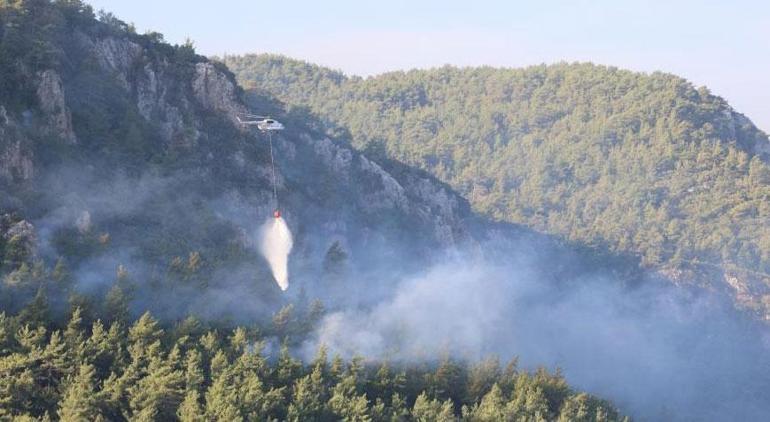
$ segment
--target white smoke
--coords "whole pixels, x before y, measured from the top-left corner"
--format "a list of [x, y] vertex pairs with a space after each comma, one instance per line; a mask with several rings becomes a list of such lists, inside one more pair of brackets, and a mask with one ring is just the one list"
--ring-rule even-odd
[[627, 289], [603, 277], [586, 277], [564, 283], [550, 282], [525, 265], [496, 264], [466, 259], [437, 266], [424, 273], [403, 279], [394, 289], [393, 295], [368, 308], [344, 308], [327, 314], [300, 352], [309, 360], [323, 343], [331, 353], [395, 362], [420, 362], [447, 354], [463, 359], [475, 360], [492, 354], [506, 359], [517, 355], [522, 366], [531, 369], [539, 365], [561, 368], [571, 385], [612, 400], [626, 413], [643, 420], [765, 420], [768, 404], [752, 398], [767, 391], [768, 348], [755, 338], [757, 334], [707, 293], [701, 295], [649, 283], [644, 287]]
[[260, 237], [259, 246], [260, 251], [267, 261], [270, 267], [274, 277], [279, 287], [284, 291], [288, 289], [288, 257], [293, 245], [292, 235], [283, 218], [271, 218], [263, 224], [260, 230], [259, 237]]
[[499, 292], [503, 287], [499, 277], [493, 275], [494, 271], [482, 272], [470, 265], [461, 267], [440, 267], [432, 269], [428, 274], [404, 280], [397, 288], [392, 299], [382, 302], [366, 312], [359, 309], [346, 309], [326, 315], [315, 335], [315, 339], [306, 342], [304, 351], [309, 358], [322, 343], [335, 353], [348, 357], [359, 355], [369, 358], [417, 361], [424, 358], [430, 358], [448, 350], [453, 350], [466, 357], [479, 359], [489, 352], [489, 338], [495, 338], [505, 321], [500, 318], [511, 301]]

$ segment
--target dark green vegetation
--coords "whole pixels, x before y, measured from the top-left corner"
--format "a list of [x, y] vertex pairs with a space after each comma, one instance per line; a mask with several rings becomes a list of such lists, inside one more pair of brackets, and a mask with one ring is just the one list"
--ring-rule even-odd
[[665, 73], [643, 74], [590, 64], [562, 64], [511, 69], [441, 67], [437, 69], [390, 73], [370, 78], [348, 77], [331, 70], [282, 57], [261, 55], [223, 59], [246, 89], [273, 94], [287, 103], [319, 115], [331, 129], [348, 129], [357, 148], [423, 168], [463, 193], [477, 210], [495, 219], [521, 224], [580, 243], [637, 257], [645, 268], [713, 270], [722, 267], [728, 274], [763, 279], [754, 289], [751, 306], [763, 311], [770, 274], [770, 154], [767, 136], [705, 88], [697, 88], [681, 78]]
[[[68, 268], [81, 290], [98, 298], [108, 291], [119, 267], [136, 282], [137, 291], [134, 314], [150, 309], [159, 319], [184, 315], [206, 302], [199, 293], [211, 289], [231, 293], [229, 300], [241, 299], [234, 292], [263, 301], [247, 310], [225, 306], [206, 307], [225, 311], [228, 317], [246, 320], [256, 315], [267, 316], [280, 305], [279, 292], [253, 243], [258, 226], [272, 213], [269, 159], [265, 136], [241, 130], [233, 123], [235, 113], [247, 111], [242, 91], [225, 67], [196, 54], [191, 44], [171, 46], [158, 34], [135, 34], [131, 26], [104, 12], [95, 17], [91, 8], [80, 1], [0, 1], [0, 233], [0, 278], [23, 281], [26, 271], [36, 267], [52, 269], [57, 261]], [[410, 188], [411, 184], [449, 194], [443, 236], [451, 239], [462, 229], [458, 221], [469, 213], [466, 204], [438, 182], [405, 167], [394, 177], [339, 142], [324, 139], [303, 116], [286, 114], [272, 98], [259, 98], [262, 112], [271, 112], [289, 127], [276, 138], [279, 191], [305, 270], [316, 280], [324, 267], [324, 257], [332, 242], [329, 233], [319, 233], [318, 226], [344, 227], [330, 234], [345, 239], [345, 248], [353, 249], [362, 242], [372, 251], [394, 239], [410, 239], [397, 249], [407, 256], [416, 256], [436, 245], [438, 230], [422, 222], [436, 220], [429, 202]], [[24, 302], [8, 298], [25, 296], [24, 283], [6, 282], [0, 302], [15, 312]], [[407, 187], [395, 192], [386, 182]], [[68, 297], [51, 297], [63, 306]], [[364, 224], [370, 232], [356, 230]]]
[[[474, 365], [436, 357], [424, 364], [388, 367], [372, 362], [318, 359], [302, 364], [287, 353], [307, 340], [323, 313], [323, 306], [300, 293], [280, 294], [250, 238], [270, 211], [269, 158], [263, 137], [239, 130], [232, 122], [233, 113], [247, 111], [242, 91], [226, 68], [197, 55], [191, 45], [168, 46], [159, 34], [136, 34], [131, 26], [106, 13], [96, 14], [79, 0], [0, 0], [0, 419], [115, 420], [417, 420], [498, 420], [505, 416], [520, 420], [614, 420], [618, 414], [608, 403], [569, 388], [559, 374], [519, 372], [514, 363], [503, 369], [493, 360]], [[271, 98], [252, 95], [247, 99], [288, 125], [275, 140], [279, 152], [279, 189], [296, 241], [292, 282], [299, 286], [336, 286], [349, 297], [354, 290], [345, 278], [359, 266], [370, 267], [377, 260], [393, 274], [440, 246], [461, 241], [467, 234], [461, 223], [470, 216], [466, 204], [442, 184], [420, 172], [394, 162], [381, 166], [320, 133], [306, 112], [287, 112]], [[261, 353], [263, 343], [286, 345], [279, 351]]]
[[304, 322], [285, 317], [291, 312], [278, 312], [271, 326], [219, 330], [208, 327], [191, 317], [166, 330], [147, 313], [130, 325], [117, 318], [112, 323], [86, 320], [78, 307], [74, 309], [67, 324], [60, 326], [43, 324], [40, 319], [46, 312], [44, 301], [36, 301], [15, 318], [0, 312], [0, 420], [60, 419], [64, 421], [131, 420], [231, 421], [248, 420], [333, 421], [455, 421], [457, 416], [469, 421], [563, 421], [619, 421], [618, 412], [606, 402], [570, 389], [558, 373], [520, 371], [514, 361], [503, 368], [495, 358], [470, 365], [445, 358], [435, 365], [414, 367], [364, 364], [360, 359], [328, 361], [323, 348], [307, 365], [291, 357], [285, 345], [268, 357], [263, 352], [267, 335], [284, 335]]
[[[135, 35], [132, 28], [109, 14], [101, 13], [98, 20], [89, 6], [79, 1], [0, 1], [0, 105], [5, 116], [5, 136], [0, 139], [0, 149], [19, 150], [29, 159], [28, 170], [0, 178], [0, 273], [4, 277], [2, 305], [10, 311], [18, 310], [31, 288], [26, 282], [28, 274], [51, 270], [57, 262], [70, 270], [73, 283], [64, 294], [50, 296], [56, 309], [67, 303], [76, 283], [86, 284], [86, 295], [102, 296], [109, 290], [117, 271], [141, 278], [141, 289], [152, 285], [156, 292], [172, 284], [189, 292], [206, 286], [218, 268], [258, 260], [258, 255], [232, 240], [238, 236], [237, 228], [206, 205], [224, 192], [242, 189], [244, 195], [254, 196], [263, 182], [251, 174], [235, 173], [229, 155], [240, 148], [250, 164], [267, 163], [266, 150], [239, 131], [217, 112], [204, 115], [204, 107], [193, 101], [192, 82], [198, 65], [206, 63], [189, 45], [173, 46], [163, 43], [160, 34]], [[25, 166], [24, 160], [0, 152], [0, 167]], [[263, 270], [251, 276], [269, 283], [269, 275]], [[143, 307], [169, 309], [168, 304], [143, 303]], [[45, 84], [45, 75], [53, 75], [54, 84]], [[86, 264], [91, 277], [79, 273]]]

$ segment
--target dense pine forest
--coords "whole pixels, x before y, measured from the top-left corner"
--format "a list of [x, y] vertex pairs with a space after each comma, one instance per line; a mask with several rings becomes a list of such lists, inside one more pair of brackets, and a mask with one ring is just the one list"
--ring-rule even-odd
[[341, 294], [372, 289], [352, 282], [357, 267], [374, 268], [377, 254], [383, 268], [399, 261], [402, 271], [428, 256], [427, 251], [458, 243], [471, 235], [461, 224], [470, 214], [464, 201], [444, 185], [421, 172], [391, 162], [392, 173], [339, 141], [326, 139], [306, 115], [286, 113], [278, 101], [267, 99], [261, 104], [290, 126], [275, 142], [279, 160], [278, 181], [298, 249], [290, 293], [282, 297], [251, 240], [271, 206], [267, 147], [260, 137], [236, 127], [234, 114], [248, 111], [232, 74], [223, 66], [196, 54], [192, 44], [168, 45], [158, 33], [137, 34], [133, 26], [77, 0], [1, 0], [0, 13], [0, 420], [118, 421], [123, 420], [239, 421], [250, 420], [448, 421], [453, 420], [622, 420], [613, 404], [569, 386], [558, 370], [518, 368], [516, 359], [502, 365], [495, 357], [480, 361], [465, 359], [455, 350], [428, 350], [422, 362], [342, 356], [320, 347], [314, 359], [301, 350], [331, 307], [342, 308]]
[[[767, 414], [770, 367], [765, 337], [770, 314], [770, 150], [767, 136], [722, 99], [672, 74], [638, 73], [605, 66], [563, 63], [518, 69], [441, 67], [362, 78], [273, 54], [204, 58], [190, 41], [173, 46], [159, 32], [138, 33], [135, 26], [79, 0], [0, 0], [0, 420], [124, 421], [509, 421], [756, 420]], [[288, 287], [279, 284], [260, 239], [278, 209], [289, 232]], [[279, 120], [286, 128], [269, 136], [238, 119], [257, 114]]]
[[165, 329], [147, 313], [132, 323], [116, 317], [113, 321], [87, 320], [80, 308], [74, 308], [69, 321], [63, 327], [49, 324], [44, 303], [39, 299], [14, 318], [0, 312], [0, 418], [6, 420], [58, 420], [67, 421], [128, 420], [235, 421], [240, 420], [447, 421], [462, 420], [477, 421], [589, 421], [620, 421], [617, 411], [606, 402], [571, 389], [560, 374], [541, 369], [531, 374], [518, 368], [515, 360], [503, 366], [495, 357], [473, 364], [444, 359], [432, 365], [407, 366], [330, 358], [322, 347], [313, 360], [304, 363], [292, 357], [286, 344], [274, 344], [276, 336], [296, 329], [301, 322], [280, 312], [268, 327], [240, 327], [233, 330], [213, 329], [190, 317]]
[[329, 69], [280, 56], [254, 55], [222, 58], [244, 87], [256, 93], [269, 93], [300, 109], [323, 118], [329, 130], [348, 131], [355, 146], [372, 154], [389, 157], [423, 168], [463, 193], [476, 210], [495, 219], [518, 223], [574, 241], [636, 257], [644, 268], [707, 271], [724, 268], [730, 277], [758, 279], [756, 286], [733, 288], [748, 290], [747, 306], [764, 315], [770, 294], [770, 146], [767, 135], [705, 87], [696, 87], [680, 77], [659, 72], [646, 74], [591, 64], [555, 64], [513, 69], [447, 67], [391, 73], [366, 78], [350, 77]]

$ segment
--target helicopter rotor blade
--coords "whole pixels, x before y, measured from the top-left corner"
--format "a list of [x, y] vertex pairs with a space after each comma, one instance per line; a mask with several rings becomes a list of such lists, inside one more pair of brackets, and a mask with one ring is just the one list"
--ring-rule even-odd
[[270, 117], [265, 116], [257, 115], [245, 113], [241, 115], [247, 118], [254, 119], [266, 119]]

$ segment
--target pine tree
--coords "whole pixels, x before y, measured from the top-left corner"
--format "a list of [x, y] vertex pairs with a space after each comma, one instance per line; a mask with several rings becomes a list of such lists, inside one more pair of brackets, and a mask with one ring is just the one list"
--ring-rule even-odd
[[210, 366], [210, 375], [212, 380], [216, 379], [223, 375], [230, 364], [226, 354], [223, 350], [218, 350], [215, 356], [211, 359]]
[[369, 397], [390, 398], [394, 392], [393, 389], [393, 383], [391, 377], [391, 373], [389, 365], [387, 362], [383, 362], [376, 373], [374, 379], [370, 381], [369, 392], [371, 393]]
[[154, 353], [149, 356], [149, 363], [146, 376], [138, 380], [135, 385], [129, 388], [131, 416], [133, 420], [141, 421], [168, 420], [173, 418], [183, 398], [184, 377], [182, 373], [174, 369], [172, 363], [161, 356]]
[[292, 400], [288, 409], [288, 419], [291, 421], [324, 420], [325, 402], [325, 389], [321, 365], [316, 365], [311, 374], [301, 378], [295, 382], [292, 391]]
[[3, 266], [9, 268], [15, 268], [25, 264], [33, 258], [32, 248], [30, 244], [30, 240], [26, 237], [22, 235], [13, 235], [6, 243], [4, 249], [4, 259]]
[[267, 389], [260, 378], [258, 373], [263, 365], [261, 358], [252, 355], [244, 354], [233, 365], [224, 365], [218, 372], [206, 393], [206, 418], [223, 421], [238, 420], [267, 420], [277, 414], [284, 399], [283, 394], [283, 389]]
[[291, 333], [291, 327], [295, 319], [294, 312], [294, 308], [293, 304], [288, 304], [281, 308], [273, 317], [273, 329], [277, 337], [283, 339]]
[[60, 257], [56, 262], [55, 266], [51, 273], [51, 278], [58, 286], [60, 291], [66, 291], [70, 289], [72, 285], [73, 281], [72, 275], [66, 265], [64, 259]]
[[105, 329], [101, 321], [97, 320], [92, 324], [91, 335], [86, 341], [84, 345], [84, 358], [94, 365], [97, 373], [101, 378], [106, 377], [115, 358], [114, 347], [119, 347], [119, 344], [112, 344], [108, 338], [108, 333]]
[[78, 368], [79, 363], [81, 361], [76, 350], [72, 350], [62, 337], [60, 331], [55, 331], [50, 337], [48, 343], [43, 351], [39, 356], [38, 381], [43, 387], [54, 388], [58, 387], [59, 381], [65, 377], [73, 375]]
[[134, 359], [139, 359], [145, 353], [149, 346], [159, 341], [163, 333], [163, 329], [158, 326], [158, 322], [151, 316], [149, 312], [145, 312], [129, 329], [129, 351]]
[[230, 349], [232, 354], [236, 356], [241, 354], [246, 351], [248, 344], [248, 338], [246, 332], [246, 330], [241, 327], [239, 327], [234, 330], [232, 335], [230, 338]]
[[177, 416], [181, 422], [202, 422], [206, 421], [205, 413], [200, 403], [199, 394], [197, 390], [188, 390], [182, 403], [177, 411]]
[[[18, 268], [6, 275], [3, 280], [5, 284], [9, 286], [20, 287], [25, 287], [31, 285], [33, 279], [32, 275], [32, 271], [27, 263], [23, 261], [18, 267]], [[11, 263], [6, 262], [5, 266], [12, 268], [16, 265]]]
[[74, 312], [75, 309], [79, 309], [81, 318], [86, 321], [93, 321], [95, 317], [94, 305], [92, 297], [70, 290], [68, 297], [68, 301], [70, 313]]
[[65, 390], [57, 412], [60, 419], [64, 422], [89, 422], [98, 420], [101, 416], [99, 405], [100, 398], [96, 388], [95, 370], [93, 366], [89, 364], [84, 364], [79, 367], [77, 375], [70, 380]]
[[211, 358], [216, 354], [219, 349], [219, 340], [216, 331], [209, 331], [202, 336], [199, 341], [201, 346], [202, 346], [207, 358]]
[[326, 346], [322, 344], [318, 349], [310, 365], [314, 369], [318, 368], [321, 372], [323, 376], [327, 376], [328, 356], [328, 350]]
[[70, 319], [64, 332], [64, 340], [67, 345], [69, 353], [73, 354], [73, 360], [81, 361], [84, 355], [85, 341], [83, 337], [82, 328], [83, 319], [82, 318], [81, 308], [78, 307], [73, 309]]
[[429, 391], [433, 397], [445, 399], [450, 399], [456, 403], [460, 403], [464, 402], [467, 395], [466, 389], [467, 383], [467, 375], [464, 367], [451, 359], [445, 358], [439, 365], [431, 378], [431, 382], [429, 385]]
[[329, 378], [330, 382], [336, 383], [340, 381], [344, 370], [344, 361], [340, 355], [335, 355], [332, 361], [331, 365], [329, 369]]
[[203, 334], [203, 327], [199, 319], [194, 316], [190, 315], [176, 325], [173, 333], [174, 337], [178, 339], [194, 337], [198, 337]]
[[104, 308], [103, 312], [105, 321], [127, 323], [129, 316], [129, 304], [130, 300], [124, 289], [118, 284], [118, 283], [114, 284], [105, 297]]
[[450, 422], [455, 421], [454, 410], [454, 406], [451, 400], [447, 400], [442, 402], [436, 399], [432, 400], [428, 398], [427, 394], [423, 392], [417, 398], [411, 412], [413, 419], [417, 422]]
[[532, 421], [544, 421], [548, 419], [549, 415], [549, 411], [548, 402], [541, 388], [526, 374], [520, 374], [517, 378], [516, 385], [513, 396], [506, 406], [506, 414], [509, 418], [520, 419], [524, 419]]
[[307, 325], [306, 330], [309, 332], [323, 317], [325, 310], [323, 303], [318, 299], [314, 299], [308, 307], [306, 319], [307, 321]]
[[276, 384], [283, 386], [290, 386], [297, 377], [301, 371], [302, 366], [301, 362], [291, 356], [289, 351], [288, 344], [284, 342], [281, 347], [275, 373]]
[[220, 367], [216, 375], [212, 375], [212, 382], [205, 395], [206, 400], [205, 413], [207, 420], [224, 421], [239, 421], [245, 419], [241, 412], [238, 401], [238, 387], [230, 376], [230, 371], [228, 367]]
[[329, 410], [340, 420], [349, 421], [370, 421], [371, 419], [368, 413], [368, 402], [365, 394], [357, 394], [355, 386], [356, 380], [352, 374], [345, 378], [333, 388], [331, 397], [328, 401]]
[[8, 317], [5, 312], [0, 312], [0, 356], [4, 356], [9, 354], [15, 349], [15, 341], [13, 333], [14, 333], [15, 329], [13, 325], [13, 319]]
[[488, 392], [501, 376], [502, 372], [500, 368], [500, 364], [497, 357], [490, 357], [479, 362], [472, 366], [468, 376], [468, 398], [471, 403], [476, 403]]
[[[240, 371], [243, 375], [240, 381], [239, 391], [239, 401], [242, 405], [242, 411], [247, 420], [269, 420], [271, 415], [276, 415], [283, 406], [285, 399], [284, 395], [285, 387], [274, 389], [269, 389], [265, 386], [257, 373], [252, 370]], [[241, 369], [236, 365], [236, 371]]]
[[17, 317], [19, 321], [25, 324], [29, 324], [33, 326], [42, 326], [46, 325], [50, 318], [47, 294], [45, 287], [40, 287], [31, 302], [24, 307]]
[[201, 353], [197, 349], [192, 349], [186, 354], [185, 365], [185, 390], [188, 394], [193, 391], [200, 393], [205, 380], [202, 365], [203, 365]]
[[4, 357], [0, 361], [0, 387], [0, 419], [11, 420], [13, 415], [33, 410], [32, 405], [38, 401], [40, 392], [36, 380], [35, 374], [32, 369], [33, 360], [23, 354], [14, 354]]
[[473, 407], [470, 411], [464, 412], [464, 419], [477, 422], [492, 422], [506, 420], [506, 401], [498, 385], [494, 384], [488, 393], [484, 396], [479, 404]]
[[589, 415], [589, 410], [587, 400], [588, 398], [586, 394], [580, 394], [578, 395], [569, 397], [563, 404], [559, 414], [558, 421], [561, 422], [586, 422], [590, 420]]
[[390, 406], [388, 408], [388, 419], [392, 422], [398, 422], [407, 421], [409, 417], [410, 413], [405, 400], [400, 394], [394, 393], [391, 398], [390, 402]]
[[369, 408], [369, 413], [370, 419], [374, 422], [386, 421], [390, 419], [389, 416], [388, 409], [384, 401], [380, 398], [376, 398], [373, 403]]
[[16, 341], [20, 346], [22, 350], [28, 353], [33, 352], [38, 352], [43, 348], [46, 343], [46, 335], [47, 331], [44, 326], [40, 326], [33, 328], [28, 324], [26, 324], [18, 329], [15, 336]]

